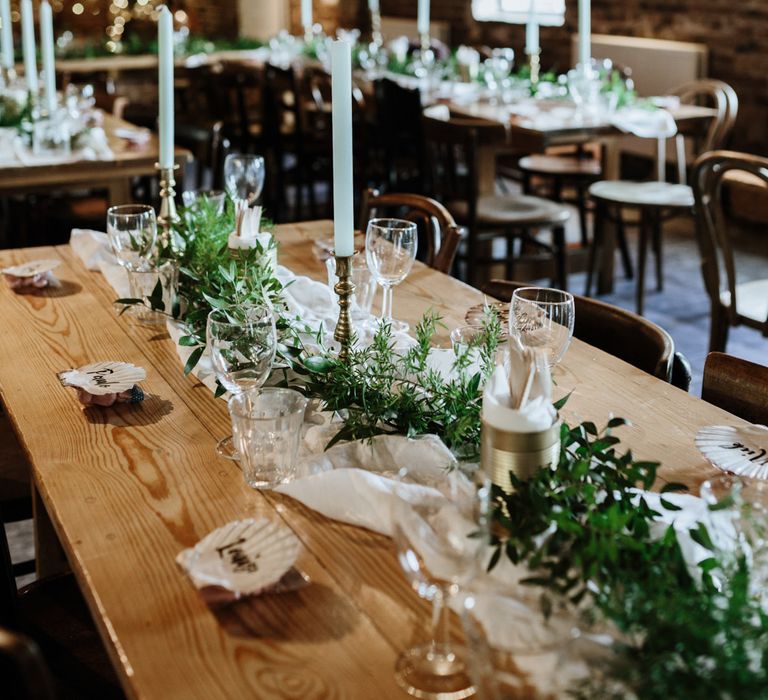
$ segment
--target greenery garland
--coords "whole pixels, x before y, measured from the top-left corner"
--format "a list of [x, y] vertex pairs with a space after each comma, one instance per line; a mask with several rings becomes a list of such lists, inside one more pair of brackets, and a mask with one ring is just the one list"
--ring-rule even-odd
[[[526, 584], [539, 587], [545, 602], [555, 595], [584, 608], [587, 602], [625, 635], [607, 681], [593, 679], [572, 691], [576, 698], [632, 697], [655, 699], [768, 698], [768, 617], [750, 588], [750, 569], [743, 555], [724, 556], [716, 550], [704, 523], [698, 523], [688, 534], [712, 554], [692, 573], [683, 556], [672, 525], [660, 537], [653, 533], [660, 514], [636, 488], [651, 489], [657, 481], [658, 463], [635, 460], [631, 452], [618, 452], [619, 440], [612, 432], [626, 422], [614, 417], [601, 431], [591, 422], [562, 427], [560, 463], [523, 483], [512, 475], [515, 491], [510, 495], [497, 491], [495, 552], [489, 566], [495, 567], [502, 555], [531, 569]], [[434, 432], [462, 456], [477, 454], [483, 379], [492, 371], [500, 329], [498, 318], [491, 316], [474, 350], [481, 358], [479, 371], [469, 372], [469, 350], [458, 355], [455, 375], [445, 379], [426, 362], [441, 318], [430, 311], [417, 326], [415, 347], [395, 354], [391, 329], [384, 324], [369, 347], [352, 349], [349, 361], [341, 364], [329, 349], [310, 355], [303, 348], [299, 333], [308, 331], [298, 319], [288, 317], [281, 299], [283, 288], [261, 250], [240, 252], [234, 259], [227, 249], [227, 239], [235, 224], [230, 205], [222, 217], [212, 207], [184, 212], [177, 232], [184, 240], [180, 285], [187, 331], [179, 343], [197, 346], [184, 371], [191, 371], [203, 350], [205, 319], [211, 308], [270, 299], [276, 310], [286, 368], [281, 382], [317, 399], [342, 418], [342, 427], [331, 443], [393, 433], [413, 436]], [[678, 510], [663, 494], [686, 489], [681, 484], [668, 484], [661, 489], [660, 508]]]

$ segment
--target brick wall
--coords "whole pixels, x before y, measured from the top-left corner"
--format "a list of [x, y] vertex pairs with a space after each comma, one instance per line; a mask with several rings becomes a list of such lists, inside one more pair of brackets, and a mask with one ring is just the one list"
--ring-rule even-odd
[[[734, 134], [734, 147], [768, 154], [768, 0], [616, 0], [592, 0], [593, 33], [647, 37], [704, 43], [710, 48], [709, 71], [711, 77], [720, 79], [732, 85], [740, 97], [740, 114]], [[515, 26], [478, 23], [471, 18], [470, 0], [432, 0], [432, 18], [448, 21], [451, 25], [452, 42], [485, 43], [492, 45], [507, 45], [520, 50], [524, 42], [524, 28]], [[570, 60], [570, 35], [577, 29], [577, 0], [567, 0], [566, 26], [559, 28], [541, 28], [544, 67], [566, 67]], [[416, 0], [381, 0], [382, 14], [412, 18], [416, 12]]]

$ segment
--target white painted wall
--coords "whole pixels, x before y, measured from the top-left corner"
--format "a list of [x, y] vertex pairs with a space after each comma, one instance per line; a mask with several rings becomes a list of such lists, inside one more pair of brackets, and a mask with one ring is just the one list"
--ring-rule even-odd
[[283, 29], [287, 29], [289, 25], [289, 0], [238, 0], [240, 36], [265, 40]]

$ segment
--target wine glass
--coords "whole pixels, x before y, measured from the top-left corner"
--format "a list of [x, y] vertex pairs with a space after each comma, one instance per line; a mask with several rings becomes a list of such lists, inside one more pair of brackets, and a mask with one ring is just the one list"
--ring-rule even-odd
[[514, 63], [514, 53], [513, 49], [507, 48], [493, 49], [490, 57], [484, 61], [484, 65], [486, 69], [486, 77], [490, 79], [492, 86], [496, 93], [494, 100], [497, 104], [501, 104], [503, 100], [504, 89], [509, 79]]
[[263, 156], [236, 153], [226, 156], [224, 167], [224, 181], [227, 192], [234, 202], [238, 235], [244, 210], [257, 202], [262, 192], [265, 178], [265, 165]]
[[459, 700], [472, 696], [475, 691], [469, 676], [466, 648], [451, 642], [449, 634], [449, 603], [477, 573], [484, 541], [476, 536], [484, 526], [483, 520], [487, 511], [489, 489], [485, 485], [479, 489], [456, 468], [449, 471], [414, 465], [400, 470], [392, 499], [392, 515], [393, 535], [399, 563], [413, 589], [422, 597], [432, 602], [432, 636], [430, 641], [405, 650], [398, 657], [395, 670], [396, 681], [409, 694], [428, 700]]
[[368, 266], [378, 283], [383, 289], [383, 297], [380, 321], [391, 325], [392, 330], [396, 332], [406, 332], [410, 326], [405, 322], [392, 320], [392, 287], [402, 282], [411, 270], [416, 256], [418, 241], [416, 224], [405, 220], [378, 218], [369, 221], [366, 234], [366, 258]]
[[119, 264], [130, 270], [139, 270], [151, 267], [148, 258], [153, 248], [157, 235], [157, 226], [155, 212], [153, 208], [147, 205], [117, 205], [109, 208], [107, 212], [107, 232], [111, 248]]
[[550, 367], [554, 367], [562, 358], [569, 346], [573, 333], [575, 312], [573, 295], [561, 290], [536, 287], [523, 287], [514, 291], [510, 304], [509, 323], [510, 335], [518, 340], [525, 347], [544, 350]]
[[[271, 306], [263, 303], [237, 307], [215, 309], [209, 313], [206, 330], [207, 344], [216, 378], [223, 387], [233, 393], [260, 388], [269, 376], [276, 352], [277, 340], [275, 320]], [[238, 457], [232, 441], [232, 436], [219, 440], [216, 451], [220, 456], [237, 461]]]

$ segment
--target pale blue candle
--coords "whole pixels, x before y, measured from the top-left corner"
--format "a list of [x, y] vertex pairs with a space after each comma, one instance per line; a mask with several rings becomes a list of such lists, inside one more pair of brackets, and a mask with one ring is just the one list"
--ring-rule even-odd
[[49, 113], [53, 113], [56, 109], [57, 104], [56, 91], [53, 20], [51, 4], [46, 0], [42, 0], [40, 7], [40, 35], [42, 58], [44, 86], [44, 95], [45, 105]]
[[380, 9], [379, 0], [369, 0], [368, 5], [369, 5], [369, 9], [372, 14], [379, 13]]
[[430, 0], [418, 0], [417, 25], [417, 29], [420, 36], [428, 35], [430, 31]]
[[174, 164], [174, 86], [173, 77], [174, 65], [173, 42], [173, 23], [171, 13], [167, 6], [163, 6], [160, 11], [158, 26], [158, 58], [159, 72], [158, 76], [159, 98], [159, 164], [161, 168], [172, 168]]
[[591, 57], [591, 0], [579, 0], [578, 10], [579, 26], [578, 56], [579, 62], [584, 66], [589, 64]]
[[332, 108], [334, 239], [335, 255], [344, 257], [354, 255], [353, 156], [352, 89], [351, 46], [347, 41], [333, 41], [330, 48], [332, 75]]
[[540, 51], [539, 30], [539, 26], [535, 19], [530, 19], [526, 25], [526, 42], [525, 49], [526, 53], [532, 55], [536, 54]]
[[0, 0], [0, 21], [2, 24], [2, 33], [0, 36], [0, 42], [2, 49], [2, 67], [6, 69], [12, 69], [14, 66], [14, 56], [13, 39], [10, 6], [10, 0]]
[[35, 94], [38, 92], [38, 79], [36, 57], [36, 53], [33, 9], [31, 0], [21, 0], [20, 6], [21, 10], [22, 40], [22, 45], [25, 74], [25, 79], [28, 91]]
[[301, 0], [301, 18], [302, 28], [306, 30], [307, 29], [312, 27], [313, 23], [313, 15], [312, 0]]

